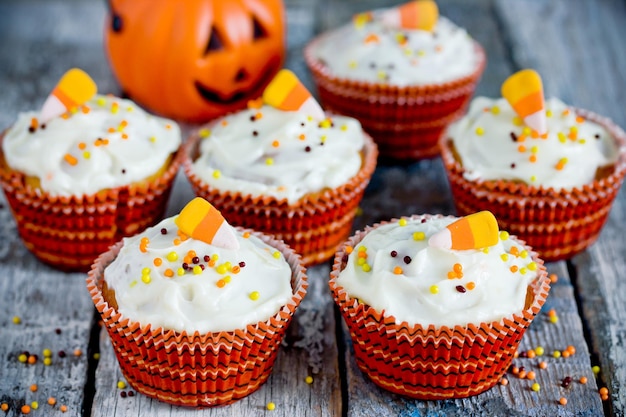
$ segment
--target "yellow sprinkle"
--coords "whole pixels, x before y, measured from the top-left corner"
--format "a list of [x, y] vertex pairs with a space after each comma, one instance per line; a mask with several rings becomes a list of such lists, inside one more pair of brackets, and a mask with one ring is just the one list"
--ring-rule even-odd
[[129, 287], [132, 288], [137, 285], [138, 281], [137, 283], [137, 280], [134, 280], [130, 282]]
[[319, 127], [324, 128], [330, 128], [332, 124], [332, 123], [330, 119], [326, 119], [319, 123]]
[[523, 120], [518, 116], [515, 116], [512, 121], [512, 123], [516, 126], [521, 126], [523, 124]]
[[212, 174], [213, 178], [218, 179], [221, 177], [221, 171], [219, 170], [214, 170]]
[[155, 143], [156, 141], [156, 137], [152, 136], [149, 138], [149, 140], [150, 142]]
[[549, 318], [550, 322], [554, 324], [558, 322], [558, 316], [554, 315]]
[[104, 106], [106, 104], [106, 100], [102, 97], [101, 97], [97, 99], [96, 103], [100, 106]]
[[312, 376], [308, 376], [305, 378], [305, 382], [310, 385], [311, 384], [313, 383], [313, 378]]
[[117, 114], [119, 110], [119, 107], [117, 106], [112, 106], [110, 111], [111, 111], [112, 114]]
[[127, 386], [126, 382], [121, 380], [117, 382], [117, 388], [120, 389], [125, 389]]
[[425, 233], [420, 231], [418, 232], [414, 232], [413, 235], [413, 239], [416, 241], [421, 241], [425, 239]]
[[500, 255], [502, 256], [500, 256], [502, 260], [506, 262], [508, 259], [508, 254], [504, 253], [502, 254]]
[[365, 258], [358, 258], [357, 261], [357, 265], [362, 266], [365, 264], [366, 260]]
[[37, 401], [33, 401], [32, 403], [31, 401], [31, 408], [35, 410], [38, 409], [39, 404], [38, 403]]
[[537, 264], [534, 262], [530, 262], [527, 266], [528, 270], [532, 271], [536, 271], [537, 269]]
[[401, 225], [402, 227], [407, 225], [407, 220], [405, 218], [401, 218], [398, 223], [400, 227]]
[[275, 409], [276, 407], [275, 403], [271, 402], [268, 402], [266, 406], [267, 410], [271, 411]]
[[273, 165], [274, 163], [274, 162], [273, 158], [267, 158], [265, 161], [266, 165]]
[[249, 294], [249, 298], [254, 301], [258, 300], [260, 296], [260, 293], [258, 291], [254, 291]]
[[552, 111], [549, 109], [547, 109], [545, 113], [546, 115], [546, 117], [552, 117], [553, 115]]
[[431, 285], [429, 289], [431, 294], [437, 294], [439, 291], [439, 289], [437, 285]]
[[46, 348], [46, 349], [43, 350], [42, 353], [44, 357], [50, 357], [52, 356], [52, 352], [51, 350]]
[[349, 62], [349, 68], [353, 69], [357, 68], [357, 64], [358, 65], [356, 61], [353, 60]]
[[420, 49], [417, 53], [418, 57], [419, 55], [420, 57], [425, 55], [426, 53], [425, 51], [421, 50]]
[[378, 79], [384, 80], [386, 76], [386, 73], [383, 71], [378, 71], [377, 76]]
[[499, 238], [500, 236], [500, 240], [504, 241], [508, 240], [509, 236], [509, 234], [508, 232], [503, 230], [504, 231], [500, 231]]
[[76, 107], [74, 107], [70, 109], [70, 113], [72, 114], [76, 114], [78, 112], [78, 108]]
[[126, 109], [127, 112], [132, 112], [134, 109], [134, 107], [130, 106], [129, 105]]
[[100, 353], [97, 352], [93, 354], [93, 359], [98, 360], [100, 359]]
[[592, 367], [592, 373], [593, 371], [594, 375], [597, 375], [600, 371], [600, 367], [596, 365]]
[[224, 274], [228, 272], [228, 269], [226, 265], [225, 264], [221, 264], [216, 267], [216, 272], [220, 274]]
[[369, 264], [365, 263], [363, 263], [362, 268], [363, 271], [366, 272], [370, 272], [371, 270], [371, 266]]
[[210, 136], [211, 135], [211, 131], [210, 130], [206, 128], [201, 128], [199, 132], [199, 136], [202, 138], [206, 138]]
[[486, 254], [490, 253], [489, 252], [489, 248], [487, 247], [486, 247], [482, 249], [482, 252]]
[[475, 131], [475, 132], [478, 136], [482, 136], [484, 133], [484, 129], [481, 127], [477, 127]]
[[536, 176], [534, 175], [530, 177], [530, 181], [533, 182], [537, 181], [536, 180]]
[[142, 275], [146, 275], [150, 274], [151, 270], [149, 267], [144, 267], [142, 270]]
[[26, 363], [28, 359], [28, 358], [26, 354], [20, 354], [18, 357], [18, 361], [22, 363]]
[[558, 350], [554, 350], [552, 356], [555, 358], [560, 358], [561, 356], [561, 352]]
[[578, 127], [576, 126], [571, 126], [569, 130], [570, 130], [571, 133], [577, 133], [578, 131]]
[[367, 247], [363, 246], [359, 246], [358, 251], [359, 252], [363, 252], [367, 251]]
[[12, 322], [17, 325], [20, 324], [21, 324], [21, 318], [19, 316], [15, 316], [12, 318]]
[[536, 382], [532, 384], [531, 389], [536, 392], [540, 391], [540, 384]]
[[43, 360], [43, 364], [46, 366], [50, 366], [52, 363], [52, 358], [50, 357], [45, 357]]
[[499, 114], [500, 112], [500, 108], [497, 106], [493, 106], [491, 109], [491, 113], [495, 115]]
[[231, 277], [232, 276], [228, 275], [222, 278], [224, 282], [229, 283], [231, 282]]
[[185, 269], [181, 267], [177, 269], [177, 275], [179, 276], [183, 276], [185, 273]]
[[538, 147], [536, 146], [532, 146], [531, 149], [531, 153], [535, 154], [536, 153], [538, 152]]
[[166, 257], [170, 262], [174, 262], [178, 260], [178, 254], [175, 252], [169, 252]]
[[343, 124], [340, 128], [340, 130], [345, 131], [348, 129], [348, 126], [344, 124], [344, 126]]
[[523, 268], [519, 268], [521, 269], [519, 270], [520, 274], [525, 275], [528, 271], [529, 270], [525, 267], [521, 267]]
[[586, 142], [586, 140], [584, 139], [579, 139], [578, 142], [580, 144], [585, 144]]
[[528, 257], [529, 255], [528, 251], [527, 250], [523, 250], [520, 254], [520, 257], [524, 259]]
[[558, 138], [561, 143], [565, 143], [567, 140], [566, 135], [562, 132], [558, 132], [557, 136]]
[[526, 136], [527, 136], [531, 135], [532, 131], [528, 126], [527, 126], [523, 128], [522, 133]]
[[281, 252], [279, 251], [274, 251], [272, 255], [275, 259], [279, 259], [281, 256]]
[[151, 281], [151, 277], [148, 275], [143, 275], [141, 278], [142, 282], [146, 283], [144, 284], [149, 284]]
[[198, 265], [195, 265], [193, 268], [193, 273], [194, 275], [198, 275], [202, 273], [203, 272], [202, 268]]
[[541, 346], [537, 346], [534, 350], [537, 356], [542, 356], [545, 352], [543, 347]]

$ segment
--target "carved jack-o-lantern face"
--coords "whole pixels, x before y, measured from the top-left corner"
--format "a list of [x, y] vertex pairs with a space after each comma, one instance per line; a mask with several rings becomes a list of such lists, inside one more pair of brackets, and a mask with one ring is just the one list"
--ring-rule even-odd
[[111, 0], [105, 32], [105, 44], [113, 71], [124, 92], [140, 104], [157, 113], [177, 119], [198, 122], [207, 120], [245, 107], [248, 100], [259, 97], [265, 87], [281, 67], [284, 59], [284, 8], [281, 0]]

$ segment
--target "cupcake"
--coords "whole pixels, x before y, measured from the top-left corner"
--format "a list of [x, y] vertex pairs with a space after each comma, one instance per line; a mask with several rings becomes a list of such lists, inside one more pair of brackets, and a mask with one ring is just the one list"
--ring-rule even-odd
[[481, 393], [496, 384], [509, 367], [523, 335], [545, 301], [549, 291], [549, 280], [542, 260], [523, 242], [503, 231], [498, 233], [497, 223], [490, 212], [481, 212], [464, 218], [424, 215], [416, 215], [370, 226], [352, 236], [336, 255], [330, 278], [330, 289], [350, 331], [357, 366], [376, 384], [392, 392], [420, 399], [438, 399], [461, 398]]
[[124, 239], [98, 258], [89, 273], [87, 287], [111, 339], [122, 373], [133, 389], [145, 395], [171, 404], [189, 406], [214, 406], [230, 403], [257, 390], [269, 377], [282, 339], [294, 313], [306, 292], [307, 278], [300, 257], [284, 243], [257, 232], [231, 227], [214, 207], [201, 198], [195, 198], [176, 216], [168, 218], [132, 237]]
[[451, 126], [442, 140], [442, 156], [458, 214], [463, 215], [488, 208], [495, 214], [501, 227], [520, 237], [536, 250], [545, 261], [552, 261], [570, 258], [595, 242], [606, 220], [626, 173], [626, 133], [609, 120], [586, 110], [572, 108], [555, 98], [544, 101], [541, 80], [538, 74], [531, 70], [523, 70], [510, 77], [503, 85], [503, 98], [493, 99], [478, 97], [472, 102], [467, 115]]
[[358, 120], [343, 116], [326, 116], [319, 106], [293, 74], [283, 69], [267, 88], [261, 100], [249, 103], [249, 108], [215, 120], [191, 136], [185, 144], [183, 168], [196, 194], [206, 199], [219, 209], [231, 224], [245, 227], [271, 234], [288, 244], [303, 257], [305, 264], [309, 265], [325, 261], [332, 257], [341, 243], [350, 235], [353, 220], [367, 184], [376, 166], [377, 148], [369, 136], [364, 134]]
[[482, 47], [463, 29], [439, 14], [435, 2], [428, 0], [410, 1], [399, 7], [375, 10], [355, 16], [352, 22], [333, 30], [323, 33], [306, 46], [304, 53], [306, 63], [317, 86], [321, 102], [327, 110], [357, 118], [377, 143], [382, 157], [398, 160], [411, 160], [433, 157], [439, 155], [438, 140], [445, 127], [451, 122], [462, 115], [483, 71], [486, 60]]
[[[46, 102], [60, 103], [55, 94], [64, 94], [65, 100], [73, 103], [71, 107], [62, 108], [63, 114], [50, 116], [50, 106], [45, 105], [41, 112], [32, 111], [19, 114], [15, 123], [0, 135], [0, 181], [16, 221], [18, 231], [26, 247], [40, 260], [62, 270], [86, 271], [100, 253], [105, 251], [122, 237], [134, 234], [162, 218], [180, 161], [178, 150], [182, 140], [179, 128], [173, 121], [151, 116], [129, 100], [94, 94], [79, 103], [71, 100], [72, 84], [68, 88], [66, 76]], [[64, 87], [70, 91], [58, 93], [59, 86]]]

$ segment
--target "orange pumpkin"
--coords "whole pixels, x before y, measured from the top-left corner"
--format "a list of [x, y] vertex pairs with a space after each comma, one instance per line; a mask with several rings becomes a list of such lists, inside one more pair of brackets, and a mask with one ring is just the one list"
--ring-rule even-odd
[[194, 122], [202, 122], [245, 107], [248, 100], [257, 98], [283, 64], [285, 52], [284, 40], [285, 36], [284, 8], [281, 0], [111, 0], [105, 30], [105, 46], [112, 69], [125, 94], [138, 103], [152, 111], [171, 118]]

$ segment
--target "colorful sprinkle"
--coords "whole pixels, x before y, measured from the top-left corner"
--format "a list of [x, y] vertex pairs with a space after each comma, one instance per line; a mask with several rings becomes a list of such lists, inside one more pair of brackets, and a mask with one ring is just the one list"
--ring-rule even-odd
[[258, 291], [254, 291], [249, 294], [249, 298], [254, 301], [258, 300], [260, 296], [260, 293]]

